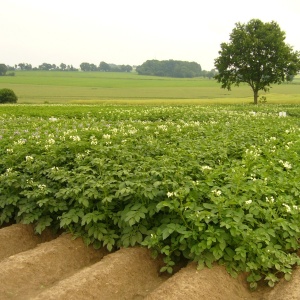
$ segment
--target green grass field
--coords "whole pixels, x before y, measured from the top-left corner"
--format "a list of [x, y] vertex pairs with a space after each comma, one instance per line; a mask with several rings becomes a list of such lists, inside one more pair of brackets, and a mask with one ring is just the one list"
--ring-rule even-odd
[[[199, 78], [186, 79], [144, 76], [133, 73], [70, 72], [25, 71], [17, 71], [15, 77], [0, 77], [0, 88], [12, 88], [19, 98], [18, 103], [29, 104], [57, 103], [76, 104], [88, 103], [91, 104], [112, 103], [119, 104], [145, 104], [168, 104], [224, 104], [243, 103], [247, 104], [253, 102], [253, 97], [251, 89], [246, 84], [239, 87], [233, 87], [232, 91], [221, 89], [219, 84], [214, 80]], [[300, 76], [291, 83], [273, 86], [269, 93], [266, 94], [268, 103], [277, 103], [300, 104]]]

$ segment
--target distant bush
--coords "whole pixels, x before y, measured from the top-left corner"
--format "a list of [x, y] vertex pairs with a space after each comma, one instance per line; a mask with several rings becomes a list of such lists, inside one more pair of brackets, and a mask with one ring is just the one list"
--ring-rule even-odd
[[7, 75], [5, 76], [15, 76], [15, 72], [9, 72], [5, 74]]
[[0, 103], [16, 103], [18, 99], [13, 90], [4, 88], [5, 89], [0, 89]]

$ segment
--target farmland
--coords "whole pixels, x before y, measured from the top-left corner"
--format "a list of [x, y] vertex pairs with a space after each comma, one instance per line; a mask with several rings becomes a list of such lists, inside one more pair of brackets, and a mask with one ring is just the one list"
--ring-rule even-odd
[[[13, 223], [32, 224], [36, 233], [42, 234], [50, 228], [56, 233], [67, 232], [97, 249], [113, 252], [121, 248], [141, 246], [149, 249], [154, 257], [164, 257], [159, 267], [161, 272], [171, 274], [182, 261], [194, 261], [199, 270], [218, 262], [233, 276], [247, 272], [249, 286], [254, 289], [262, 278], [272, 287], [282, 276], [289, 281], [294, 266], [300, 263], [297, 253], [299, 249], [300, 170], [299, 161], [300, 148], [299, 103], [299, 78], [289, 84], [275, 86], [267, 96], [267, 104], [249, 105], [252, 101], [251, 89], [244, 85], [230, 92], [223, 90], [212, 80], [200, 79], [175, 79], [138, 76], [134, 74], [74, 73], [50, 72], [17, 72], [16, 77], [0, 77], [0, 87], [12, 88], [19, 97], [19, 105], [0, 105], [0, 227]], [[280, 117], [279, 112], [284, 112], [287, 117]]]
[[[145, 103], [152, 104], [229, 104], [240, 103], [247, 104], [252, 102], [253, 98], [250, 87], [242, 85], [238, 88], [234, 88], [230, 91], [221, 89], [219, 84], [212, 80], [200, 78], [184, 79], [160, 77], [142, 76], [135, 73], [112, 73], [90, 72], [65, 72], [17, 71], [15, 77], [0, 77], [0, 88], [10, 88], [14, 90], [19, 99], [18, 103], [33, 104], [55, 103], [66, 104], [88, 104], [86, 103], [95, 104], [111, 103], [124, 104], [143, 104]], [[274, 85], [270, 92], [266, 94], [268, 103], [284, 103], [297, 104], [300, 100], [300, 78], [295, 78], [292, 83], [279, 85]]]
[[[227, 270], [234, 276], [240, 272], [249, 272], [248, 280], [254, 289], [258, 280], [264, 277], [271, 286], [278, 281], [277, 270], [289, 278], [294, 264], [300, 263], [296, 253], [300, 236], [299, 223], [300, 169], [298, 159], [300, 150], [299, 137], [299, 107], [291, 105], [254, 106], [234, 105], [212, 106], [127, 106], [106, 105], [102, 106], [2, 105], [1, 109], [0, 154], [0, 195], [1, 223], [15, 222], [35, 225], [36, 232], [41, 233], [45, 228], [62, 229], [83, 238], [86, 243], [98, 248], [105, 247], [110, 251], [120, 247], [140, 245], [151, 249], [155, 255], [164, 254], [164, 265], [161, 270], [171, 273], [174, 265], [181, 259], [195, 260], [200, 268], [211, 265], [216, 261], [227, 266]], [[284, 110], [288, 117], [279, 117], [279, 112]]]

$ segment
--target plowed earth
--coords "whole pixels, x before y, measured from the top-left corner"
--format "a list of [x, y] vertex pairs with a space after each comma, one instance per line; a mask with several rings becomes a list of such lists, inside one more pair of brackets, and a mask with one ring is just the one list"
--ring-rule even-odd
[[284, 281], [279, 282], [273, 289], [262, 286], [255, 292], [249, 291], [244, 274], [237, 279], [232, 278], [222, 266], [215, 266], [211, 269], [197, 271], [194, 262], [182, 267], [172, 276], [158, 273], [163, 261], [152, 259], [149, 250], [137, 247], [120, 249], [112, 254], [103, 249], [98, 250], [85, 246], [81, 239], [74, 240], [68, 233], [55, 236], [48, 232], [40, 236], [35, 235], [33, 229], [30, 225], [11, 225], [0, 230], [0, 300], [17, 299], [33, 299], [38, 300], [59, 299], [82, 300], [97, 299], [120, 300], [124, 299], [171, 300], [175, 299], [228, 300], [250, 299], [273, 300], [287, 300], [300, 299], [300, 268], [295, 269], [292, 280], [288, 282]]

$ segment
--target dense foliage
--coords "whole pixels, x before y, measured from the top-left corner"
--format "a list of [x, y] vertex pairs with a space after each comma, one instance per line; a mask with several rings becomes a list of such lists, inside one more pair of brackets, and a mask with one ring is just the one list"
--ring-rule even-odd
[[17, 97], [13, 90], [5, 88], [4, 89], [0, 89], [0, 103], [17, 103], [18, 98]]
[[80, 64], [80, 69], [83, 71], [92, 71], [111, 72], [131, 72], [133, 68], [129, 65], [123, 65], [109, 64], [103, 61], [101, 62], [100, 62], [99, 66], [94, 65], [96, 64], [84, 62]]
[[254, 104], [258, 104], [258, 91], [268, 91], [271, 84], [275, 83], [279, 84], [286, 80], [289, 81], [300, 71], [300, 52], [293, 51], [292, 47], [285, 43], [285, 34], [276, 22], [264, 23], [257, 19], [252, 19], [246, 24], [237, 23], [230, 36], [230, 42], [221, 44], [220, 56], [215, 61], [215, 66], [219, 73], [214, 77], [221, 83], [223, 88], [230, 90], [232, 84], [238, 85], [243, 82], [248, 84], [252, 89], [254, 97]]
[[[20, 70], [25, 71], [40, 71], [38, 70], [47, 71], [80, 71], [72, 65], [67, 65], [63, 63], [59, 65], [48, 63], [43, 63], [37, 67], [33, 67], [31, 64], [25, 63], [20, 63], [13, 66], [6, 65], [2, 64], [4, 69], [10, 71]], [[84, 72], [119, 72], [128, 73], [133, 71], [135, 66], [125, 65], [126, 64], [119, 65], [111, 63], [107, 63], [102, 60], [99, 65], [93, 63], [83, 62], [80, 65], [80, 70]], [[213, 69], [209, 71], [203, 70], [199, 72], [199, 66], [198, 64], [194, 66], [182, 66], [180, 71], [176, 70], [172, 73], [177, 76], [170, 75], [170, 77], [174, 77], [189, 78], [193, 77], [200, 76], [211, 79], [217, 74], [217, 70]], [[8, 76], [14, 76], [16, 73], [11, 72], [6, 74]], [[1, 64], [0, 66], [0, 77], [1, 75]], [[141, 66], [136, 67], [139, 69]], [[164, 76], [169, 76], [168, 74]]]
[[[197, 261], [199, 268], [210, 266], [216, 261], [226, 265], [227, 269], [233, 276], [242, 271], [249, 272], [248, 280], [254, 289], [258, 280], [264, 278], [272, 287], [281, 273], [289, 280], [293, 265], [300, 262], [296, 253], [299, 248], [300, 228], [300, 164], [299, 119], [293, 116], [300, 115], [299, 107], [257, 107], [255, 113], [242, 106], [230, 107], [102, 107], [85, 107], [86, 114], [77, 109], [72, 113], [65, 108], [65, 113], [55, 117], [49, 105], [47, 114], [43, 108], [43, 115], [38, 115], [39, 110], [33, 108], [29, 111], [37, 113], [36, 117], [23, 114], [21, 107], [17, 114], [0, 114], [0, 224], [10, 222], [33, 223], [39, 233], [49, 226], [55, 229], [63, 228], [77, 236], [82, 236], [88, 244], [92, 243], [96, 248], [105, 246], [110, 250], [120, 247], [142, 245], [153, 249], [154, 254], [163, 254], [166, 265], [161, 270], [170, 272], [178, 259], [186, 258]], [[284, 113], [278, 114], [283, 108], [288, 117]]]
[[77, 71], [79, 70], [72, 65], [67, 65], [63, 63], [62, 62], [59, 66], [55, 64], [47, 63], [43, 63], [37, 67], [33, 67], [31, 64], [25, 63], [20, 63], [13, 66], [7, 66], [8, 68], [8, 70], [12, 71], [16, 70], [29, 71], [33, 70], [35, 71], [39, 70], [46, 71]]
[[148, 60], [136, 68], [136, 71], [141, 75], [164, 76], [169, 77], [188, 78], [197, 77], [202, 75], [201, 71], [202, 71], [201, 67], [198, 63], [194, 62], [181, 61], [173, 60], [165, 60], [161, 61], [157, 60]]
[[8, 69], [6, 65], [4, 64], [0, 64], [0, 76], [5, 76]]

